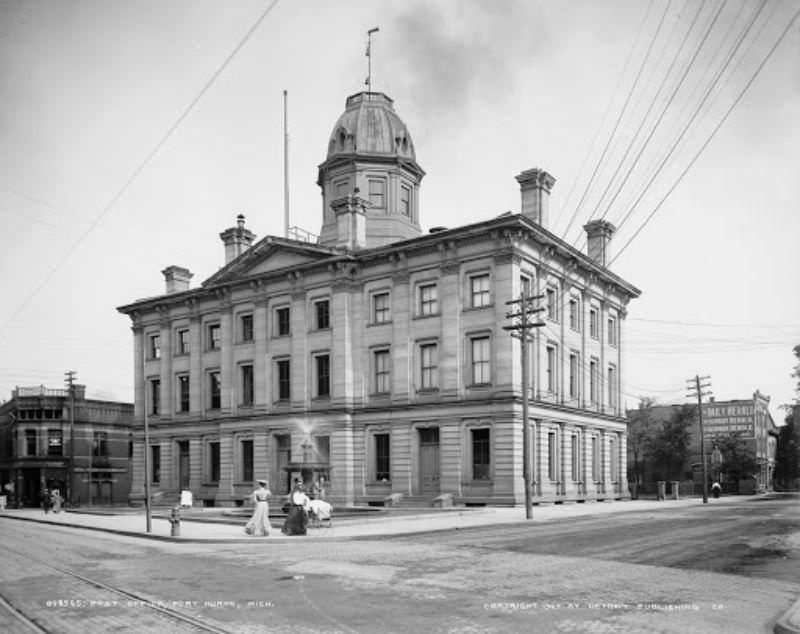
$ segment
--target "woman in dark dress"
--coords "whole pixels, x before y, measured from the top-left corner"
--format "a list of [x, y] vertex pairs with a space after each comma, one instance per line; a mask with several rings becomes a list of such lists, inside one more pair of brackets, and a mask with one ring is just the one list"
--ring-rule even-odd
[[296, 478], [293, 489], [289, 496], [288, 505], [287, 516], [282, 529], [282, 532], [287, 535], [307, 535], [308, 515], [307, 509], [308, 507], [309, 499], [305, 493], [302, 482]]

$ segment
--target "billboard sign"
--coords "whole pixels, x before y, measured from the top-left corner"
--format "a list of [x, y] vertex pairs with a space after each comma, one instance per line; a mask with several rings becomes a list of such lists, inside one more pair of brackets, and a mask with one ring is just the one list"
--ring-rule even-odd
[[703, 405], [703, 420], [704, 434], [706, 438], [728, 435], [735, 432], [740, 434], [744, 438], [755, 438], [754, 407], [753, 402], [738, 402], [725, 404], [719, 403], [709, 403]]

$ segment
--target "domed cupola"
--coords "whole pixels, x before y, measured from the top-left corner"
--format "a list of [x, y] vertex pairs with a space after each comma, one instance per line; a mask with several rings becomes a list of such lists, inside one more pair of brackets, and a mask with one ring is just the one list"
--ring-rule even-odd
[[365, 247], [371, 247], [415, 237], [421, 234], [418, 213], [418, 190], [424, 171], [417, 165], [413, 143], [408, 129], [394, 110], [393, 101], [383, 93], [363, 92], [348, 97], [345, 110], [336, 123], [331, 133], [326, 160], [319, 167], [318, 183], [322, 189], [323, 201], [323, 221], [319, 244], [335, 246], [344, 242], [338, 234], [346, 223], [337, 222], [337, 210], [343, 209], [343, 204], [334, 204], [350, 195], [348, 208], [352, 208], [354, 197], [363, 202], [366, 230]]

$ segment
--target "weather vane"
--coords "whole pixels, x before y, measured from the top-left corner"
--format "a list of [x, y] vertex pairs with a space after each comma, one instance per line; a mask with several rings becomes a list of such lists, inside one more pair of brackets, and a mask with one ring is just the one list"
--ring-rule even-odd
[[371, 93], [371, 37], [373, 33], [379, 32], [379, 27], [375, 27], [367, 31], [368, 37], [368, 43], [366, 51], [366, 55], [368, 58], [368, 74], [365, 83], [367, 86], [367, 91]]

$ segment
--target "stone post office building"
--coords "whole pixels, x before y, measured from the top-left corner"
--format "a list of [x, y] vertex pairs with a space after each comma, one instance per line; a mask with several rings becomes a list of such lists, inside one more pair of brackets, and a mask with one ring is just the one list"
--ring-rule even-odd
[[191, 272], [177, 265], [165, 268], [166, 293], [118, 308], [132, 319], [135, 344], [135, 437], [132, 500], [144, 497], [144, 414], [147, 409], [153, 492], [188, 489], [207, 505], [239, 505], [257, 478], [268, 476], [273, 492], [284, 493], [294, 475], [318, 482], [324, 496], [336, 504], [379, 503], [395, 493], [414, 503], [425, 503], [449, 493], [458, 504], [524, 504], [520, 340], [509, 336], [508, 301], [526, 293], [544, 295], [543, 327], [537, 329], [530, 344], [530, 428], [534, 502], [626, 497], [626, 425], [621, 397], [626, 306], [640, 291], [605, 268], [607, 246], [614, 228], [603, 220], [588, 223], [588, 255], [577, 250], [548, 231], [548, 197], [555, 178], [536, 168], [518, 174], [522, 212], [423, 234], [420, 227], [420, 184], [425, 173], [416, 161], [411, 135], [385, 94], [366, 91], [349, 97], [329, 139], [327, 158], [318, 169], [323, 201], [321, 233], [316, 243], [269, 236], [257, 241], [240, 215], [235, 226], [221, 233], [226, 265], [195, 289], [190, 287]]

